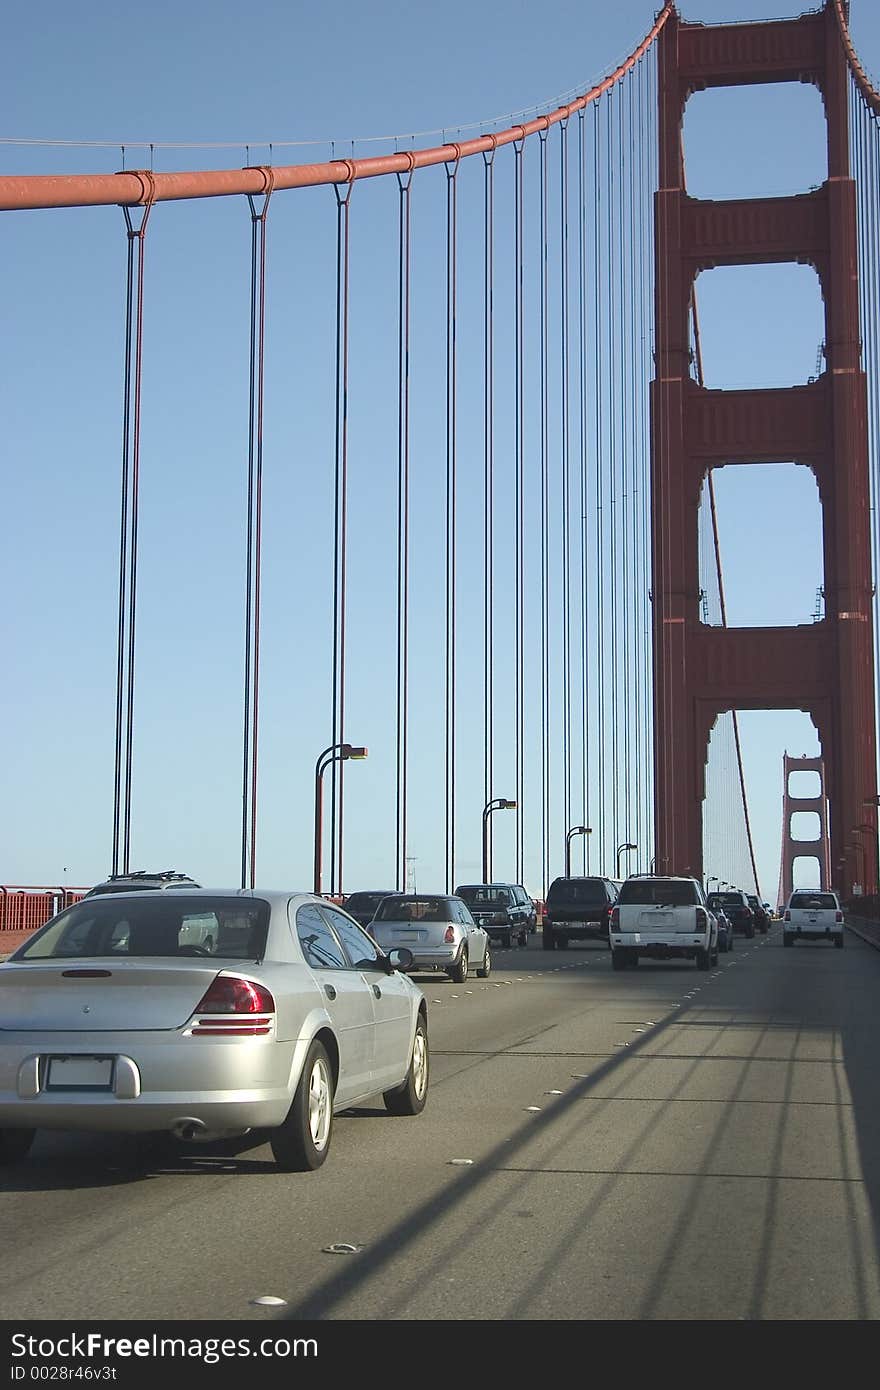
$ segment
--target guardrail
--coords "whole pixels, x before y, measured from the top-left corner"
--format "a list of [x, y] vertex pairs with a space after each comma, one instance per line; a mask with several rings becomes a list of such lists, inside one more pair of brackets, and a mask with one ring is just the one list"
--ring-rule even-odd
[[846, 926], [852, 930], [868, 943], [880, 949], [880, 921], [872, 918], [864, 918], [847, 911], [845, 915]]
[[85, 888], [54, 887], [23, 885], [0, 885], [0, 944], [3, 940], [3, 933], [28, 933], [35, 930], [64, 908], [82, 899], [89, 890]]

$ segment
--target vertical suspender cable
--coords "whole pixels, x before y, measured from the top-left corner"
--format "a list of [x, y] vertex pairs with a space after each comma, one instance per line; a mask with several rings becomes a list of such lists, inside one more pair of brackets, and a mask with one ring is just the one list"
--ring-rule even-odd
[[[494, 214], [494, 149], [484, 154], [484, 501], [484, 801], [487, 805], [493, 797], [494, 713], [494, 675], [493, 628], [494, 606], [493, 582], [494, 540]], [[490, 815], [486, 831], [488, 847], [487, 862], [490, 880], [492, 875], [493, 849], [493, 827]]]
[[524, 552], [525, 546], [524, 523], [524, 411], [523, 252], [523, 158], [524, 140], [514, 141], [514, 265], [515, 371], [515, 506], [516, 528], [515, 603], [515, 780], [517, 805], [515, 870], [517, 883], [522, 883], [524, 876], [524, 835], [525, 813], [524, 780], [524, 663]]
[[399, 196], [399, 370], [398, 393], [398, 643], [397, 666], [397, 777], [396, 866], [397, 888], [404, 889], [406, 885], [408, 735], [408, 610], [409, 588], [409, 369], [411, 234], [410, 193], [412, 174], [411, 167], [405, 175], [398, 174]]
[[[655, 780], [654, 748], [656, 737], [654, 698], [655, 668], [652, 601], [653, 585], [651, 512], [652, 486], [651, 454], [652, 450], [650, 411], [646, 411], [644, 418], [643, 477], [644, 493], [642, 511], [643, 537], [643, 603], [645, 650], [644, 678], [646, 694], [645, 715], [645, 765], [650, 783], [646, 791], [646, 803], [655, 867], [657, 846], [654, 820]], [[656, 338], [654, 323], [654, 281], [656, 272], [653, 263], [653, 240], [656, 236], [655, 213], [653, 192], [659, 176], [656, 138], [645, 141], [646, 167], [645, 195], [649, 216], [643, 219], [644, 248], [641, 263], [649, 269], [643, 280], [643, 302], [646, 328], [645, 369], [649, 377], [654, 369]], [[646, 71], [646, 108], [656, 123], [657, 116], [658, 59], [655, 53]]]
[[605, 450], [603, 432], [604, 421], [601, 341], [603, 328], [601, 276], [602, 250], [602, 173], [600, 159], [600, 121], [603, 102], [597, 101], [594, 106], [593, 149], [594, 183], [594, 265], [593, 270], [594, 326], [595, 464], [595, 491], [596, 529], [595, 552], [597, 635], [596, 688], [597, 784], [597, 846], [600, 872], [604, 872], [606, 863], [605, 726], [604, 664], [605, 660], [604, 566], [604, 511], [603, 461]]
[[625, 594], [629, 594], [628, 607], [627, 673], [625, 688], [628, 709], [631, 715], [625, 760], [628, 771], [627, 793], [634, 803], [633, 810], [627, 804], [627, 822], [633, 814], [633, 829], [640, 856], [646, 851], [643, 831], [638, 742], [641, 716], [641, 695], [638, 664], [638, 508], [637, 443], [642, 394], [639, 367], [642, 325], [636, 279], [638, 217], [637, 212], [637, 167], [636, 150], [642, 134], [635, 121], [635, 110], [641, 77], [641, 63], [630, 84], [628, 110], [629, 192], [628, 242], [630, 255], [629, 276], [629, 299], [631, 306], [629, 357], [630, 383], [630, 418], [634, 425], [629, 435], [629, 525], [630, 565], [625, 582]]
[[131, 801], [138, 539], [139, 475], [143, 316], [144, 238], [152, 203], [152, 175], [141, 172], [150, 191], [138, 224], [129, 206], [123, 206], [128, 244], [126, 299], [123, 428], [117, 663], [113, 836], [112, 853], [113, 873], [130, 871]]
[[446, 445], [446, 722], [446, 794], [445, 851], [446, 891], [451, 894], [455, 885], [455, 837], [456, 807], [455, 790], [456, 738], [455, 708], [456, 698], [456, 558], [457, 408], [457, 188], [458, 160], [447, 164], [446, 319], [446, 394], [447, 416]]
[[[579, 399], [579, 445], [580, 449], [578, 531], [580, 566], [580, 665], [581, 813], [584, 825], [590, 828], [589, 777], [589, 729], [588, 644], [589, 612], [587, 562], [587, 318], [586, 291], [587, 263], [586, 222], [586, 167], [585, 112], [583, 107], [578, 114], [578, 267]], [[583, 841], [584, 874], [589, 874], [589, 833], [580, 837]]]
[[[266, 220], [272, 183], [258, 208], [254, 196], [248, 197], [252, 228], [249, 419], [246, 631], [243, 797], [242, 866], [242, 887], [255, 885], [258, 772], [258, 737], [260, 646], [263, 430], [266, 250]], [[250, 747], [250, 759], [248, 764], [248, 743]]]
[[631, 786], [631, 748], [632, 696], [630, 680], [631, 651], [629, 562], [630, 554], [629, 534], [632, 511], [629, 473], [632, 459], [632, 435], [630, 426], [635, 411], [631, 375], [635, 329], [632, 273], [635, 229], [632, 220], [632, 119], [631, 82], [628, 78], [620, 82], [619, 124], [618, 131], [621, 151], [620, 232], [620, 387], [621, 411], [620, 452], [621, 508], [621, 537], [622, 641], [621, 645], [623, 817], [624, 834], [628, 841], [633, 840], [635, 828], [632, 823]]
[[[334, 480], [334, 568], [333, 601], [332, 715], [332, 745], [337, 746], [345, 740], [345, 685], [347, 537], [348, 409], [350, 214], [353, 180], [349, 179], [345, 184], [333, 184], [337, 207], [335, 387]], [[335, 758], [331, 763], [331, 789], [330, 894], [342, 894], [343, 846], [344, 758]]]
[[620, 103], [620, 83], [610, 90], [607, 125], [607, 156], [609, 175], [609, 192], [607, 204], [607, 225], [608, 245], [607, 266], [608, 388], [609, 406], [608, 429], [610, 565], [610, 608], [611, 630], [610, 674], [612, 763], [611, 814], [614, 843], [620, 839], [619, 808], [619, 743], [618, 664], [619, 655], [618, 626], [618, 526], [617, 504], [618, 440], [621, 403], [617, 398], [617, 360], [622, 350], [618, 320], [618, 314], [622, 297], [618, 283], [619, 258], [614, 257], [621, 233], [619, 223], [620, 179], [615, 177], [617, 159], [621, 153], [614, 151], [612, 121], [616, 96], [618, 112]]
[[564, 818], [566, 834], [571, 824], [572, 777], [571, 649], [570, 586], [570, 517], [571, 495], [570, 467], [569, 374], [569, 291], [568, 202], [568, 118], [560, 123], [560, 340], [561, 479], [562, 625], [563, 648], [562, 665], [563, 720], [562, 725], [562, 751]]
[[541, 501], [541, 642], [542, 818], [542, 849], [541, 854], [543, 895], [545, 899], [549, 882], [549, 803], [550, 799], [549, 718], [549, 523], [548, 399], [548, 186], [547, 127], [539, 131], [540, 171], [540, 370], [540, 418], [541, 434], [540, 457]]

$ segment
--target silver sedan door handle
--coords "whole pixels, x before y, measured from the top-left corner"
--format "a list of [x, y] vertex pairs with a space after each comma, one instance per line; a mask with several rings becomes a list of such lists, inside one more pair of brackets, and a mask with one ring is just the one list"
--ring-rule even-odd
[[326, 995], [331, 1001], [336, 999], [337, 993], [335, 987], [330, 984], [324, 984], [324, 990]]

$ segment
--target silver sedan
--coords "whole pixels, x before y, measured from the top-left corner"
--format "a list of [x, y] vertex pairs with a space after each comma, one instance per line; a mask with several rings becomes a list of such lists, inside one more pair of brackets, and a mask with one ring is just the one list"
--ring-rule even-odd
[[185, 889], [88, 897], [52, 919], [0, 966], [0, 1163], [23, 1158], [38, 1128], [169, 1133], [187, 1141], [267, 1128], [276, 1162], [284, 1171], [316, 1169], [328, 1155], [334, 1113], [381, 1093], [391, 1114], [420, 1113], [427, 1097], [429, 1061], [426, 1004], [421, 991], [401, 970], [413, 964], [406, 949], [386, 955], [344, 911], [307, 893]]
[[487, 978], [491, 969], [490, 942], [487, 932], [476, 923], [464, 901], [456, 896], [429, 894], [397, 894], [380, 902], [370, 925], [370, 933], [386, 952], [400, 947], [412, 953], [414, 970], [443, 970], [457, 983], [465, 982], [472, 967], [481, 978]]

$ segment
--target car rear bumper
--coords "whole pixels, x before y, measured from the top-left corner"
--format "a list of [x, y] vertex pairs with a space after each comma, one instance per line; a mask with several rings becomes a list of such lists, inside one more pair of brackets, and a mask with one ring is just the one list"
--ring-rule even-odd
[[543, 931], [559, 935], [564, 935], [571, 939], [598, 939], [605, 940], [608, 936], [608, 928], [606, 923], [600, 921], [590, 922], [585, 922], [581, 920], [570, 922], [556, 919], [552, 920], [545, 919]]
[[824, 927], [805, 927], [784, 923], [784, 933], [794, 936], [801, 937], [805, 939], [823, 939], [843, 936], [843, 924], [835, 924]]
[[708, 951], [711, 947], [710, 938], [706, 935], [682, 932], [670, 933], [618, 932], [611, 935], [611, 949], [623, 949], [635, 952], [640, 955], [653, 956], [660, 958], [672, 958], [677, 957], [692, 958], [700, 951]]
[[406, 945], [413, 955], [413, 965], [408, 969], [408, 973], [422, 969], [450, 969], [460, 955], [461, 945], [453, 945], [428, 949], [421, 949], [415, 944], [400, 942], [401, 946]]
[[[142, 1132], [170, 1130], [185, 1120], [192, 1120], [212, 1132], [276, 1126], [282, 1122], [290, 1106], [296, 1043], [281, 1043], [275, 1038], [195, 1038], [176, 1034], [153, 1041], [131, 1034], [93, 1034], [86, 1040], [82, 1035], [59, 1034], [48, 1043], [20, 1033], [0, 1039], [0, 1128], [44, 1128]], [[50, 1058], [110, 1060], [107, 1083], [91, 1089], [52, 1089]]]

